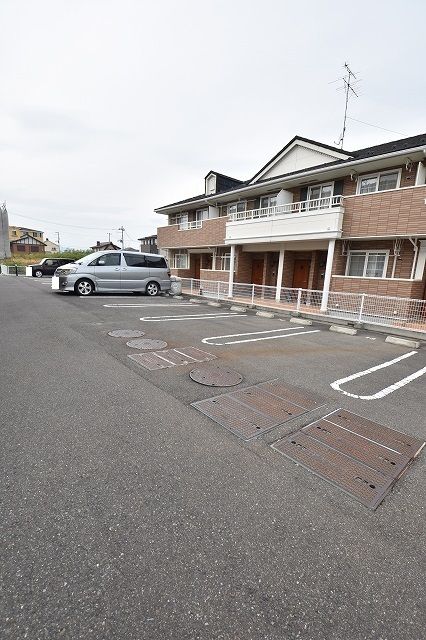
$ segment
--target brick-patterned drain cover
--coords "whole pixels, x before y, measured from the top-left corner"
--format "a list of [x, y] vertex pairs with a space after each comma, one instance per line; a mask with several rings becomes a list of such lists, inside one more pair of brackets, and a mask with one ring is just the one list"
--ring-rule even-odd
[[184, 347], [149, 353], [133, 354], [127, 356], [148, 370], [155, 370], [169, 368], [176, 366], [183, 365], [192, 364], [196, 362], [202, 362], [214, 359], [217, 357], [194, 347]]
[[338, 410], [324, 418], [315, 422], [274, 444], [273, 448], [315, 474], [339, 487], [366, 506], [375, 509], [416, 456], [420, 453], [425, 443], [419, 439], [411, 437], [345, 410]]
[[208, 365], [194, 369], [190, 372], [190, 376], [194, 381], [204, 385], [211, 386], [225, 387], [237, 385], [241, 383], [243, 378], [241, 374], [231, 369], [217, 365]]
[[144, 332], [137, 330], [119, 329], [121, 330], [115, 330], [108, 332], [108, 335], [112, 337], [134, 338], [136, 338], [144, 336], [145, 334]]
[[127, 342], [127, 346], [132, 348], [136, 348], [142, 350], [150, 350], [163, 349], [167, 346], [167, 342], [161, 340], [155, 339], [146, 339], [137, 339], [131, 340]]
[[[264, 383], [204, 400], [198, 401], [191, 405], [244, 440], [249, 440], [304, 413], [312, 408], [312, 403], [315, 402], [314, 406], [318, 406], [319, 402], [318, 395], [312, 402], [309, 395], [300, 390], [298, 400], [302, 401], [303, 396], [305, 405], [295, 403], [287, 399], [285, 392], [286, 387], [284, 383], [279, 384], [279, 395], [275, 394], [273, 384], [279, 382], [274, 380], [269, 383]], [[288, 387], [289, 397], [295, 392], [295, 387]], [[268, 391], [263, 387], [269, 384]]]

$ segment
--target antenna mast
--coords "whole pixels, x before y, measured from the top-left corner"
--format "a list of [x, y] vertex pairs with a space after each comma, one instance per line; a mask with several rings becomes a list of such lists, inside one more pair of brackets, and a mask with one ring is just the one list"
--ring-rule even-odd
[[346, 130], [347, 112], [349, 97], [351, 93], [358, 97], [358, 95], [353, 88], [354, 81], [356, 81], [356, 76], [351, 70], [348, 64], [345, 61], [344, 67], [347, 73], [342, 79], [344, 84], [345, 85], [341, 88], [345, 90], [345, 107], [344, 114], [343, 127], [341, 135], [337, 144], [343, 149], [343, 144]]

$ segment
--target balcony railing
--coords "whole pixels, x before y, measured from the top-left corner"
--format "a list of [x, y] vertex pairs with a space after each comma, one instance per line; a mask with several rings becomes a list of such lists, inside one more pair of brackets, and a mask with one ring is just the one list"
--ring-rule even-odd
[[229, 215], [230, 222], [264, 219], [271, 219], [285, 215], [292, 214], [315, 212], [322, 210], [328, 210], [333, 207], [337, 207], [342, 205], [343, 198], [340, 194], [339, 196], [334, 196], [297, 202], [290, 203], [276, 206], [233, 213]]
[[182, 231], [193, 229], [198, 229], [202, 228], [202, 220], [194, 220], [196, 221], [184, 222], [179, 223], [179, 230]]

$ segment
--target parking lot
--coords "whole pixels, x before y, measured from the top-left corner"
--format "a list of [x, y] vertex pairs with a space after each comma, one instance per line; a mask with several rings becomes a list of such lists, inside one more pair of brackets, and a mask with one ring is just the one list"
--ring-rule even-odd
[[[349, 495], [281, 454], [270, 445], [340, 407], [416, 438], [425, 439], [424, 394], [426, 374], [426, 350], [406, 348], [384, 342], [384, 334], [359, 331], [356, 336], [333, 334], [324, 323], [301, 327], [285, 318], [261, 318], [252, 311], [232, 311], [227, 304], [217, 307], [164, 296], [98, 295], [87, 298], [51, 293], [49, 279], [0, 278], [1, 393], [4, 430], [4, 511], [2, 527], [6, 550], [4, 638], [191, 638], [420, 639], [424, 633], [424, 555], [425, 453], [415, 461], [374, 512]], [[321, 397], [321, 405], [245, 440], [191, 406], [202, 400], [275, 379]], [[210, 363], [238, 372], [244, 380], [232, 389], [200, 385], [188, 376], [195, 364], [180, 364], [150, 371], [129, 356], [143, 352], [127, 345], [129, 338], [110, 337], [109, 332], [122, 329], [142, 331], [143, 339], [167, 342], [163, 350], [194, 347], [215, 357]]]

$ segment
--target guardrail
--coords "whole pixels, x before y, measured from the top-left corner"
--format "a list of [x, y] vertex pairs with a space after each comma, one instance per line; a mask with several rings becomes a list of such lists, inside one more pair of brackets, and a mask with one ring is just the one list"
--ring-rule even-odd
[[229, 294], [229, 282], [204, 280], [189, 278], [182, 278], [182, 291], [194, 295], [199, 295], [218, 300], [229, 300], [242, 302], [254, 305], [264, 305], [278, 309], [309, 313], [361, 323], [368, 323], [392, 327], [399, 327], [415, 331], [426, 332], [426, 300], [380, 296], [358, 293], [329, 292], [325, 310], [321, 311], [323, 296], [323, 291], [295, 288], [281, 288], [277, 300], [277, 287], [238, 283], [233, 284], [231, 298]]

